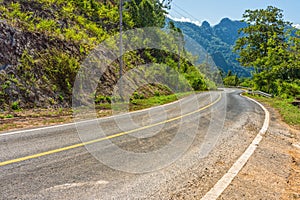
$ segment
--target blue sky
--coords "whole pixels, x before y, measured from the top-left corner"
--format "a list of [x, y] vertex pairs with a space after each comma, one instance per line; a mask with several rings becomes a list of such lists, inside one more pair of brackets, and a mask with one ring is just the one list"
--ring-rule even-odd
[[205, 20], [214, 25], [218, 23], [222, 18], [227, 17], [234, 20], [238, 20], [242, 19], [242, 15], [246, 9], [254, 9], [265, 8], [270, 5], [274, 6], [283, 10], [285, 20], [289, 21], [296, 25], [298, 24], [300, 29], [300, 0], [222, 0], [173, 0], [172, 7], [170, 11], [170, 15], [172, 18], [179, 19], [182, 21], [191, 21], [195, 23], [201, 24]]

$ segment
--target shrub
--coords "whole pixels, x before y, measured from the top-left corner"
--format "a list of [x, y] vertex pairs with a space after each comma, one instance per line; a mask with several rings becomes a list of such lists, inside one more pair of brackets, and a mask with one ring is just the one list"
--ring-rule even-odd
[[20, 110], [19, 102], [18, 101], [14, 101], [16, 102], [13, 102], [11, 106], [12, 110], [16, 110], [14, 111]]

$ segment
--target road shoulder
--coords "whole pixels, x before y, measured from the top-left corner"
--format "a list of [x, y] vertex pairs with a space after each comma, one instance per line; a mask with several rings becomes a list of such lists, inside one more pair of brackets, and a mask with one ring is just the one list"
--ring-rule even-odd
[[220, 199], [300, 199], [300, 190], [299, 186], [300, 180], [300, 149], [292, 145], [300, 142], [300, 135], [299, 131], [292, 128], [283, 122], [278, 112], [274, 109], [267, 105], [263, 105], [269, 110], [271, 116], [270, 127], [256, 151], [245, 166], [221, 196]]

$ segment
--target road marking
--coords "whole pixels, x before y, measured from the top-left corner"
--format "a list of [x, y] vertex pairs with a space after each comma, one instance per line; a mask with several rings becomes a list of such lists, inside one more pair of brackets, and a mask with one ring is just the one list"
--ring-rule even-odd
[[142, 127], [135, 129], [129, 131], [123, 132], [109, 136], [102, 138], [97, 139], [82, 143], [76, 144], [69, 146], [52, 150], [32, 155], [19, 158], [6, 161], [0, 162], [0, 166], [3, 166], [28, 160], [40, 157], [57, 153], [73, 149], [87, 145], [88, 145], [115, 138], [130, 134], [139, 131], [143, 130], [157, 126], [174, 121], [186, 117], [204, 110], [214, 105], [220, 101], [222, 97], [222, 94], [220, 94], [217, 100], [208, 105], [197, 110], [177, 117], [167, 120], [157, 123]]
[[[16, 135], [14, 134], [26, 133], [31, 132], [44, 130], [63, 127], [73, 126], [78, 123], [81, 124], [81, 123], [85, 123], [92, 122], [98, 120], [105, 120], [118, 117], [124, 116], [130, 114], [134, 114], [142, 112], [145, 112], [149, 110], [167, 106], [178, 103], [182, 101], [188, 97], [184, 97], [184, 98], [178, 100], [170, 103], [157, 106], [141, 110], [134, 111], [129, 113], [126, 113], [118, 115], [104, 117], [100, 119], [93, 119], [84, 121], [69, 123], [59, 125], [55, 125], [44, 127], [31, 129], [25, 130], [16, 131], [5, 133], [0, 133], [0, 137], [3, 136]], [[205, 93], [199, 93], [202, 94], [207, 94]], [[209, 91], [208, 94], [210, 93]]]
[[255, 151], [263, 138], [263, 136], [266, 132], [268, 130], [270, 118], [270, 115], [267, 109], [260, 103], [248, 97], [245, 97], [259, 105], [264, 111], [265, 113], [265, 118], [264, 123], [262, 128], [249, 146], [246, 150], [232, 166], [228, 171], [214, 186], [210, 191], [206, 193], [204, 197], [201, 198], [201, 200], [215, 200], [219, 198], [220, 196], [231, 183], [241, 170]]

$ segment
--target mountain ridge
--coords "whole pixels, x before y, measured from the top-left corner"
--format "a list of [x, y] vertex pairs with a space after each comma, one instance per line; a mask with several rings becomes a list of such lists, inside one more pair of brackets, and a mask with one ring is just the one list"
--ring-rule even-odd
[[211, 26], [208, 21], [203, 21], [201, 27], [195, 24], [190, 22], [182, 22], [167, 18], [167, 23], [173, 21], [176, 27], [180, 28], [184, 34], [191, 38], [201, 45], [211, 56], [216, 65], [221, 69], [223, 73], [228, 73], [229, 70], [236, 74], [240, 77], [251, 77], [251, 70], [243, 67], [237, 62], [238, 55], [232, 51], [236, 40], [240, 37], [238, 31], [239, 29], [247, 26], [248, 25], [244, 22], [232, 20], [228, 18], [223, 18], [218, 25]]

